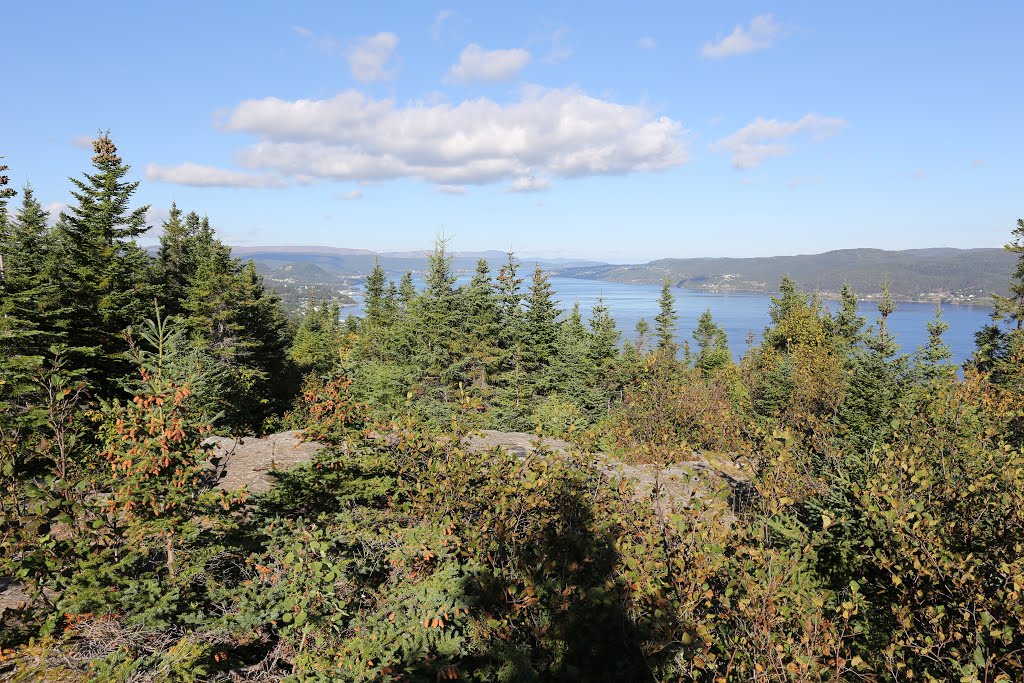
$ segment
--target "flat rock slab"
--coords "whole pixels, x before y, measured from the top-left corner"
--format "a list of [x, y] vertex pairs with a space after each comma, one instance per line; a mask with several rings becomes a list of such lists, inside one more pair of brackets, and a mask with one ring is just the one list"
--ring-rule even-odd
[[216, 487], [223, 490], [234, 490], [247, 486], [252, 493], [262, 493], [270, 490], [275, 485], [275, 477], [270, 473], [288, 469], [300, 463], [310, 461], [323, 445], [315, 441], [301, 441], [302, 431], [294, 430], [270, 435], [260, 438], [247, 438], [235, 439], [224, 437], [212, 437], [205, 442], [213, 445], [213, 458], [219, 458], [217, 466], [222, 473]]
[[575, 448], [571, 443], [563, 440], [546, 437], [542, 438], [535, 434], [520, 432], [504, 432], [492, 430], [481, 430], [468, 437], [466, 441], [467, 447], [473, 451], [478, 452], [500, 447], [520, 457], [524, 457], [537, 450], [538, 445], [542, 448], [560, 455], [567, 453]]
[[6, 579], [0, 578], [0, 617], [3, 617], [6, 612], [17, 610], [26, 604], [28, 600], [28, 596], [23, 590], [21, 585], [16, 582]]
[[[650, 464], [632, 465], [598, 454], [599, 467], [608, 475], [620, 476], [633, 481], [638, 495], [646, 497], [657, 487], [663, 500], [674, 506], [685, 505], [696, 495], [704, 498], [716, 491], [726, 495], [734, 512], [743, 509], [757, 494], [748, 482], [750, 474], [731, 457], [713, 459], [694, 452], [694, 460], [661, 467]], [[310, 461], [324, 446], [316, 441], [303, 442], [299, 429], [256, 438], [235, 439], [215, 436], [206, 441], [214, 447], [213, 451], [221, 477], [216, 485], [219, 490], [234, 490], [247, 486], [251, 493], [261, 493], [271, 490], [277, 481], [272, 472], [286, 470], [298, 464]], [[539, 447], [556, 455], [563, 456], [575, 450], [573, 444], [559, 439], [539, 437], [531, 433], [482, 430], [466, 438], [466, 447], [476, 453], [500, 447], [520, 458], [527, 457]]]

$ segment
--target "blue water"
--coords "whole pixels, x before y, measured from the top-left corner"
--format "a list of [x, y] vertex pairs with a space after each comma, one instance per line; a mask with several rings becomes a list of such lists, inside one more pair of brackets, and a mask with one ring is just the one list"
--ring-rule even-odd
[[[769, 321], [770, 296], [762, 293], [728, 293], [673, 289], [678, 316], [677, 335], [678, 341], [691, 340], [698, 317], [709, 308], [716, 322], [725, 329], [733, 355], [738, 358], [746, 352], [748, 336], [756, 344]], [[561, 308], [568, 310], [578, 300], [585, 319], [598, 300], [602, 298], [625, 338], [633, 338], [635, 325], [641, 317], [646, 318], [653, 330], [661, 285], [624, 284], [592, 280], [553, 277], [550, 281]], [[944, 336], [956, 362], [961, 363], [974, 353], [974, 332], [990, 322], [991, 308], [986, 306], [944, 305], [943, 318], [950, 326]], [[926, 303], [898, 303], [896, 310], [888, 319], [888, 326], [906, 353], [912, 352], [927, 342], [926, 323], [934, 317], [935, 305]], [[877, 310], [873, 302], [861, 302], [860, 313], [871, 324], [877, 317]], [[358, 314], [358, 306], [342, 309], [342, 315]], [[469, 276], [458, 279], [458, 286], [468, 282]], [[835, 302], [824, 302], [835, 311]]]

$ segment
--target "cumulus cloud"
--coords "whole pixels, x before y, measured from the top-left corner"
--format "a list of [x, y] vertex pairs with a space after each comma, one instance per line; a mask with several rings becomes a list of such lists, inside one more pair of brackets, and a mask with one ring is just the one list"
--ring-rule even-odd
[[657, 44], [654, 38], [649, 36], [644, 36], [639, 39], [638, 43], [640, 47], [644, 49], [651, 50], [655, 49]]
[[716, 151], [727, 151], [732, 153], [732, 165], [739, 169], [750, 169], [758, 166], [767, 159], [787, 154], [790, 150], [784, 143], [785, 139], [795, 135], [807, 135], [812, 142], [819, 142], [838, 133], [846, 124], [843, 118], [825, 117], [812, 113], [804, 116], [797, 121], [789, 122], [759, 118], [737, 131], [713, 144], [712, 149]]
[[452, 66], [446, 77], [447, 82], [467, 83], [474, 82], [499, 82], [513, 80], [530, 60], [530, 53], [522, 48], [487, 50], [475, 43], [467, 46], [461, 53], [459, 63]]
[[147, 210], [145, 216], [146, 223], [151, 226], [156, 226], [156, 229], [150, 232], [150, 236], [161, 233], [163, 223], [169, 220], [170, 216], [169, 208], [163, 207], [158, 207], [150, 205]]
[[394, 77], [396, 70], [389, 65], [393, 57], [399, 41], [395, 34], [387, 32], [382, 32], [375, 35], [362, 38], [350, 47], [347, 57], [351, 73], [358, 80], [364, 82], [371, 82], [387, 80]]
[[361, 190], [357, 189], [350, 192], [339, 195], [338, 196], [339, 199], [348, 201], [359, 200], [363, 198], [364, 194]]
[[154, 163], [146, 164], [145, 177], [152, 181], [200, 187], [276, 188], [285, 187], [285, 181], [277, 175], [267, 173], [253, 174], [187, 162], [178, 165], [166, 166]]
[[67, 211], [69, 207], [65, 202], [52, 202], [44, 205], [43, 210], [48, 214], [47, 219], [47, 224], [52, 227], [60, 218], [61, 214]]
[[545, 178], [538, 178], [534, 176], [526, 176], [515, 179], [508, 188], [509, 192], [523, 193], [536, 192], [543, 192], [550, 188], [550, 181]]
[[345, 91], [330, 99], [289, 101], [275, 98], [242, 101], [221, 124], [223, 130], [254, 135], [260, 140], [239, 152], [236, 159], [244, 167], [294, 176], [301, 174], [342, 181], [374, 181], [410, 177], [441, 185], [487, 184], [533, 176], [573, 177], [659, 171], [687, 162], [686, 133], [679, 121], [653, 114], [644, 106], [622, 104], [592, 97], [575, 88], [552, 89], [524, 87], [518, 100], [503, 104], [484, 97], [455, 104], [418, 102], [399, 107], [393, 100], [376, 100], [354, 91]]
[[713, 59], [737, 56], [771, 47], [782, 32], [782, 27], [774, 19], [772, 15], [768, 14], [754, 17], [747, 28], [736, 26], [731, 34], [717, 42], [706, 42], [701, 50], [701, 56]]

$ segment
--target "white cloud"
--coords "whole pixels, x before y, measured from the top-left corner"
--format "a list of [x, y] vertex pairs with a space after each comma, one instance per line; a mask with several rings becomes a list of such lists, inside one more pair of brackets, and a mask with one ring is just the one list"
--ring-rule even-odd
[[328, 35], [319, 35], [304, 26], [296, 25], [292, 27], [292, 31], [315, 49], [329, 56], [335, 57], [341, 54], [341, 50], [340, 46], [334, 38]]
[[486, 50], [474, 43], [467, 46], [461, 53], [459, 63], [451, 67], [445, 81], [459, 83], [508, 81], [514, 79], [530, 60], [530, 54], [527, 50], [519, 48], [508, 49]]
[[168, 208], [155, 207], [151, 205], [147, 210], [145, 216], [146, 223], [151, 226], [156, 226], [154, 230], [150, 233], [151, 236], [155, 234], [157, 235], [162, 232], [162, 224], [170, 219], [170, 213]]
[[717, 42], [708, 42], [701, 48], [701, 56], [714, 59], [741, 55], [771, 47], [777, 37], [781, 34], [783, 27], [776, 22], [771, 14], [755, 16], [751, 21], [748, 30], [741, 26], [736, 26], [731, 34]]
[[358, 200], [362, 199], [365, 196], [362, 190], [357, 189], [350, 192], [338, 195], [338, 199], [349, 201]]
[[52, 202], [44, 205], [43, 210], [48, 213], [47, 224], [50, 226], [54, 225], [60, 218], [61, 214], [67, 211], [69, 207], [66, 203], [60, 202]]
[[970, 164], [971, 168], [980, 168], [985, 166], [985, 160], [981, 159], [973, 159]]
[[436, 188], [438, 192], [447, 194], [456, 195], [464, 195], [467, 191], [465, 187], [457, 185], [441, 185]]
[[83, 149], [91, 150], [94, 140], [94, 136], [82, 134], [77, 136], [73, 139], [74, 146]]
[[712, 149], [716, 151], [728, 151], [732, 153], [732, 164], [735, 168], [744, 169], [754, 168], [767, 159], [787, 154], [789, 150], [783, 142], [786, 138], [799, 134], [806, 134], [812, 142], [819, 142], [838, 133], [846, 124], [843, 118], [825, 117], [812, 113], [792, 122], [781, 122], [775, 119], [758, 118], [746, 126], [713, 144]]
[[508, 188], [509, 192], [523, 193], [536, 192], [543, 192], [550, 188], [550, 180], [545, 178], [538, 178], [534, 176], [524, 176], [514, 180]]
[[166, 166], [154, 163], [146, 164], [145, 177], [149, 180], [160, 182], [200, 187], [277, 188], [286, 186], [284, 180], [276, 175], [266, 173], [260, 174], [253, 174], [187, 162], [173, 166]]
[[400, 108], [393, 100], [375, 100], [355, 91], [342, 92], [330, 99], [289, 101], [276, 98], [242, 101], [221, 125], [227, 131], [257, 135], [261, 140], [239, 152], [237, 159], [243, 166], [292, 176], [301, 174], [342, 181], [372, 181], [411, 177], [442, 185], [486, 184], [532, 176], [572, 177], [658, 171], [681, 165], [688, 160], [686, 132], [679, 122], [664, 116], [658, 117], [642, 106], [621, 104], [589, 96], [578, 89], [547, 89], [533, 86], [522, 89], [520, 99], [504, 105], [484, 97], [455, 104], [414, 102]]
[[655, 49], [657, 45], [656, 40], [652, 37], [648, 36], [644, 36], [639, 39], [638, 43], [640, 47], [644, 49], [651, 50]]
[[392, 59], [399, 40], [395, 34], [387, 32], [382, 32], [375, 35], [359, 39], [348, 51], [348, 60], [351, 72], [356, 79], [363, 82], [372, 82], [386, 80], [393, 78], [396, 72], [394, 68], [389, 68], [389, 63]]
[[443, 37], [444, 23], [450, 18], [456, 15], [455, 10], [446, 9], [442, 9], [436, 16], [432, 24], [431, 29], [432, 35], [435, 42], [441, 42]]

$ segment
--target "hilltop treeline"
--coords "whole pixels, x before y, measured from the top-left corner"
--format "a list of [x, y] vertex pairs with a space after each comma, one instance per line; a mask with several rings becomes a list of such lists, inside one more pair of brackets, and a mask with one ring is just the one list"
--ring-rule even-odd
[[988, 248], [965, 249], [934, 248], [891, 251], [877, 249], [846, 249], [808, 255], [742, 258], [664, 258], [644, 264], [591, 266], [563, 269], [559, 275], [625, 282], [656, 284], [666, 277], [679, 286], [689, 288], [772, 292], [782, 274], [788, 274], [805, 289], [838, 295], [844, 283], [850, 284], [861, 297], [881, 297], [881, 282], [891, 278], [891, 294], [898, 299], [966, 303], [986, 301], [993, 292], [1004, 292], [1009, 274], [1014, 269], [1014, 257], [1003, 250]]
[[[886, 327], [896, 306], [884, 295], [870, 324], [848, 286], [834, 311], [784, 277], [762, 343], [734, 362], [723, 329], [705, 312], [691, 340], [677, 339], [673, 290], [663, 287], [659, 315], [623, 343], [607, 309], [558, 311], [544, 271], [525, 277], [513, 254], [495, 273], [482, 261], [470, 283], [457, 288], [445, 243], [438, 243], [422, 290], [408, 276], [392, 283], [378, 267], [368, 279], [363, 317], [340, 321], [336, 304], [313, 298], [301, 320], [289, 322], [252, 267], [234, 259], [200, 215], [172, 210], [153, 259], [134, 244], [144, 229], [144, 208], [131, 208], [134, 185], [108, 136], [99, 137], [91, 172], [73, 181], [71, 208], [50, 222], [26, 187], [19, 200], [0, 185], [0, 497], [0, 580], [23, 604], [0, 615], [0, 671], [16, 680], [220, 681], [322, 680], [1015, 681], [1024, 675], [1024, 221], [1007, 248], [1019, 258], [1007, 297], [997, 297], [994, 323], [979, 332], [977, 352], [961, 373], [951, 363], [938, 312], [923, 350], [903, 355]], [[296, 427], [326, 446], [313, 462], [281, 474], [268, 494], [218, 490], [205, 436]], [[480, 428], [535, 431], [577, 442], [575, 454], [469, 449], [468, 435]], [[691, 482], [691, 496], [666, 491], [658, 474], [646, 489], [616, 471], [616, 460], [653, 474], [697, 459], [703, 472], [717, 462], [724, 475]]]

